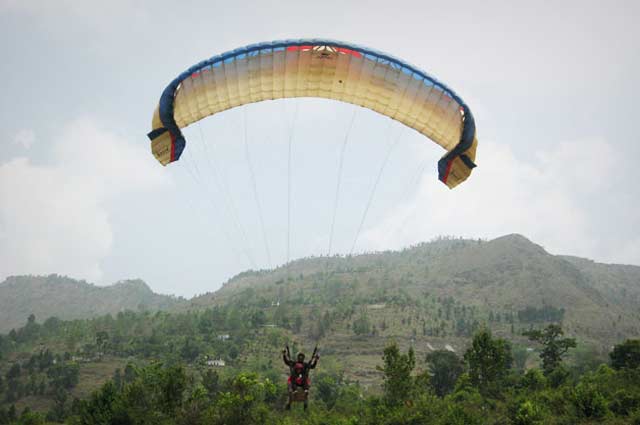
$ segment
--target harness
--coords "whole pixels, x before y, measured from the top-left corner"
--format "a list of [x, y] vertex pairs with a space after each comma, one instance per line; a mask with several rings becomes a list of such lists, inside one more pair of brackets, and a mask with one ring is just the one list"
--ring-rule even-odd
[[301, 386], [303, 386], [305, 382], [306, 368], [304, 363], [300, 362], [296, 362], [293, 367], [292, 370], [292, 377], [294, 380], [296, 385]]

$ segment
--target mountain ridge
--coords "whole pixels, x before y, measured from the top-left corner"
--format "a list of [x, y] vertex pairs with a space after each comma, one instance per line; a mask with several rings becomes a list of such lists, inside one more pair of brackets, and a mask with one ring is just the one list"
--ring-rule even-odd
[[23, 275], [19, 276], [10, 276], [0, 283], [0, 332], [5, 332], [23, 325], [32, 313], [37, 319], [43, 321], [50, 317], [69, 320], [90, 318], [106, 314], [114, 314], [124, 310], [162, 310], [182, 301], [178, 298], [154, 293], [148, 285], [140, 279], [121, 280], [109, 286], [98, 286], [84, 281], [54, 274], [44, 276]]
[[[255, 292], [252, 296], [287, 303], [287, 293], [306, 292], [310, 294], [332, 281], [339, 281], [346, 287], [360, 281], [355, 290], [364, 298], [374, 299], [376, 291], [397, 291], [400, 287], [413, 298], [423, 297], [425, 292], [442, 299], [448, 297], [484, 313], [516, 314], [530, 307], [563, 309], [566, 332], [606, 345], [615, 342], [624, 335], [640, 335], [640, 315], [637, 309], [640, 299], [640, 266], [604, 264], [576, 257], [550, 254], [541, 246], [518, 234], [510, 234], [487, 241], [455, 238], [442, 238], [398, 251], [378, 252], [349, 257], [315, 257], [296, 261], [271, 271], [244, 272], [231, 278], [217, 291], [194, 297], [178, 308], [200, 308], [234, 302]], [[371, 285], [362, 284], [363, 279]]]
[[[300, 259], [271, 270], [245, 271], [231, 278], [218, 289], [187, 300], [154, 293], [144, 281], [137, 279], [120, 281], [111, 286], [102, 287], [58, 275], [40, 276], [14, 276], [0, 284], [0, 332], [22, 325], [32, 312], [41, 321], [51, 316], [67, 319], [89, 318], [104, 314], [113, 314], [126, 309], [181, 311], [241, 302], [252, 299], [265, 305], [300, 304], [330, 309], [338, 302], [351, 302], [359, 308], [403, 300], [451, 299], [465, 308], [473, 308], [477, 313], [474, 320], [487, 320], [490, 315], [514, 315], [529, 308], [562, 310], [565, 329], [569, 333], [607, 345], [625, 336], [640, 334], [640, 315], [636, 308], [640, 303], [640, 266], [605, 264], [578, 257], [550, 254], [541, 246], [518, 234], [510, 234], [489, 240], [444, 237], [396, 251], [382, 251], [349, 256], [313, 257]], [[455, 323], [447, 323], [448, 332], [454, 332]], [[22, 292], [13, 291], [20, 283]]]

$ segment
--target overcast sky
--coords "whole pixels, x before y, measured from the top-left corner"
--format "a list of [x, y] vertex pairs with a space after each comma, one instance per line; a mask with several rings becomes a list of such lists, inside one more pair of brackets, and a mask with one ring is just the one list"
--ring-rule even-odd
[[[3, 85], [0, 107], [0, 280], [10, 275], [59, 273], [103, 285], [130, 278], [142, 278], [157, 292], [188, 296], [215, 290], [228, 278], [249, 268], [271, 268], [298, 257], [328, 254], [341, 148], [352, 119], [353, 127], [345, 150], [331, 254], [400, 248], [442, 235], [488, 238], [519, 232], [554, 254], [578, 255], [599, 261], [640, 265], [640, 191], [637, 165], [640, 157], [637, 110], [640, 68], [640, 1], [457, 1], [275, 1], [271, 2], [183, 1], [0, 0], [0, 75]], [[221, 113], [185, 130], [188, 145], [181, 161], [162, 168], [151, 155], [147, 139], [152, 113], [164, 86], [182, 71], [202, 59], [251, 43], [301, 37], [321, 37], [349, 41], [388, 52], [422, 68], [452, 87], [473, 109], [478, 127], [478, 167], [467, 182], [452, 191], [437, 181], [436, 162], [444, 151], [421, 135], [368, 110], [332, 101], [312, 99], [265, 102]], [[291, 214], [287, 221], [287, 160], [289, 137], [292, 143]]]

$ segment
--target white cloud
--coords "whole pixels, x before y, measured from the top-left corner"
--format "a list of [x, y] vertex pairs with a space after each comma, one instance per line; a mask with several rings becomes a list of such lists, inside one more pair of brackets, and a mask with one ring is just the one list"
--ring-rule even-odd
[[[559, 143], [553, 151], [532, 152], [531, 158], [518, 159], [508, 145], [484, 142], [478, 156], [479, 166], [468, 181], [454, 190], [448, 190], [444, 185], [434, 182], [431, 175], [424, 177], [413, 199], [395, 209], [385, 219], [368, 230], [363, 236], [363, 243], [370, 249], [398, 248], [442, 235], [491, 238], [510, 233], [522, 233], [554, 253], [601, 258], [610, 250], [602, 245], [601, 231], [608, 223], [598, 223], [598, 219], [583, 202], [590, 199], [590, 203], [608, 189], [607, 180], [602, 178], [615, 170], [614, 153], [611, 146], [601, 141], [583, 141], [570, 143]], [[637, 246], [630, 244], [628, 252], [618, 252], [619, 258], [638, 262]]]
[[25, 149], [30, 149], [35, 141], [35, 134], [33, 130], [27, 129], [23, 129], [16, 134], [14, 138], [14, 143], [21, 146]]
[[81, 118], [67, 125], [59, 136], [54, 139], [48, 165], [35, 164], [27, 157], [15, 158], [0, 166], [0, 279], [12, 274], [33, 274], [60, 273], [94, 281], [100, 280], [102, 273], [100, 262], [109, 254], [113, 240], [113, 234], [109, 221], [108, 203], [116, 196], [153, 189], [167, 182], [146, 150], [101, 128], [91, 118]]

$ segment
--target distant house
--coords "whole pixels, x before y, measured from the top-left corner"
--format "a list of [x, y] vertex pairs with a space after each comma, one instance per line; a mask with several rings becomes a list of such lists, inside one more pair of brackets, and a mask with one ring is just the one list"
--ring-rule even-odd
[[[71, 361], [77, 362], [80, 363], [88, 363], [92, 361], [95, 361], [97, 358], [86, 357], [82, 356], [77, 356], [73, 355], [72, 357], [71, 355]], [[53, 364], [55, 364], [57, 363], [55, 359], [54, 358]]]
[[224, 367], [226, 364], [224, 360], [220, 359], [216, 359], [212, 360], [207, 360], [206, 364], [208, 365], [206, 366], [217, 367]]
[[218, 340], [225, 341], [231, 338], [229, 334], [221, 334], [217, 336]]

